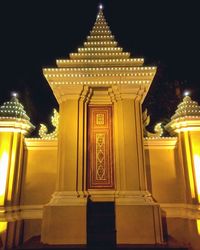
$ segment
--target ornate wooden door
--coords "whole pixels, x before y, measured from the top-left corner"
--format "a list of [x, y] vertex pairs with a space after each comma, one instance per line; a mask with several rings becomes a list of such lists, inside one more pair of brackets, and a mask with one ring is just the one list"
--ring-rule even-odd
[[114, 183], [113, 160], [113, 154], [112, 121], [112, 105], [102, 106], [92, 106], [92, 105], [88, 107], [88, 150], [87, 154], [88, 158], [87, 181], [87, 185], [88, 189], [114, 189]]

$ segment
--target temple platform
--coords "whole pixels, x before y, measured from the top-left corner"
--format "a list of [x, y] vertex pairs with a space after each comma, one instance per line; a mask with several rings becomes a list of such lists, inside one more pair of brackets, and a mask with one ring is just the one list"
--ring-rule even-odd
[[183, 246], [172, 246], [164, 244], [162, 245], [118, 245], [114, 247], [108, 246], [91, 246], [93, 247], [82, 245], [49, 245], [41, 243], [40, 238], [40, 236], [37, 236], [33, 237], [29, 240], [20, 246], [16, 248], [12, 248], [18, 250], [31, 249], [29, 250], [38, 249], [60, 249], [81, 250], [85, 249], [86, 250], [130, 250], [132, 249], [137, 250], [135, 249], [144, 250], [154, 249], [159, 250], [188, 250], [188, 248]]

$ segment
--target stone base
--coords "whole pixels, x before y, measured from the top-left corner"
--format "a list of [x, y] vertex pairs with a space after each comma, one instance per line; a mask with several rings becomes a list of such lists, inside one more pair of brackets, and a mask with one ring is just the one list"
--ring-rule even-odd
[[70, 195], [64, 191], [60, 193], [56, 193], [53, 198], [49, 204], [45, 205], [44, 209], [42, 225], [41, 242], [47, 244], [56, 244], [60, 245], [67, 244], [87, 244], [86, 225], [86, 213], [87, 199], [82, 197], [78, 197], [74, 195]]
[[142, 192], [137, 193], [125, 195], [125, 194], [121, 197], [116, 198], [116, 222], [117, 240], [117, 244], [163, 244], [163, 237], [161, 219], [161, 213], [159, 205], [152, 200], [148, 193]]

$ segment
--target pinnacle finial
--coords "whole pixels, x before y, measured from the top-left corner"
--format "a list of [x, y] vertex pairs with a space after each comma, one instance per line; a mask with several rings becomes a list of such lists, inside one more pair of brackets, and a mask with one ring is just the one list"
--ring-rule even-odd
[[19, 96], [17, 92], [11, 92], [11, 101], [18, 102], [19, 102], [18, 97]]
[[185, 96], [185, 97], [190, 95], [190, 91], [186, 90], [183, 95]]
[[11, 97], [16, 97], [17, 98], [18, 97], [18, 93], [16, 92], [11, 92]]
[[99, 10], [103, 10], [103, 5], [101, 4], [99, 4]]

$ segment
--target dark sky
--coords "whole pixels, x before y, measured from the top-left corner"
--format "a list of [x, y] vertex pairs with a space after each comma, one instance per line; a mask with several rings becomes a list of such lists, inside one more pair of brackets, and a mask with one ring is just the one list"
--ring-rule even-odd
[[[70, 52], [75, 52], [83, 43], [94, 23], [100, 2], [95, 0], [82, 0], [48, 1], [43, 0], [39, 1], [8, 1], [0, 6], [0, 54], [1, 58], [0, 99], [1, 104], [10, 98], [10, 91], [19, 91], [20, 99], [32, 121], [36, 125], [40, 122], [48, 122], [53, 107], [57, 107], [56, 101], [47, 83], [42, 74], [42, 67], [54, 67], [56, 59], [67, 57]], [[200, 45], [199, 41], [200, 21], [199, 9], [196, 3], [199, 1], [162, 1], [106, 0], [102, 0], [104, 7], [104, 13], [113, 33], [120, 45], [134, 56], [144, 57], [146, 65], [158, 66], [158, 74], [153, 83], [149, 93], [149, 105], [151, 114], [155, 113], [155, 120], [165, 117], [165, 109], [159, 105], [169, 97], [165, 87], [171, 84], [169, 88], [170, 98], [177, 98], [174, 86], [179, 86], [180, 94], [186, 89], [190, 89], [192, 98], [200, 102], [200, 86], [199, 65]], [[148, 98], [145, 104], [148, 108]]]

